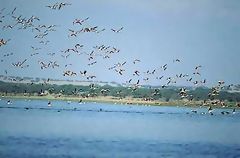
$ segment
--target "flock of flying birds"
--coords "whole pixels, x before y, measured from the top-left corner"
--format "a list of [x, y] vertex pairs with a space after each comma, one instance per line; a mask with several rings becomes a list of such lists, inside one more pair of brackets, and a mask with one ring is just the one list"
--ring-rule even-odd
[[[29, 60], [34, 60], [30, 57], [36, 57], [41, 54], [41, 50], [52, 42], [47, 38], [54, 32], [58, 30], [59, 25], [51, 24], [52, 25], [41, 24], [41, 18], [33, 15], [30, 17], [26, 17], [20, 14], [17, 14], [18, 8], [16, 7], [12, 10], [8, 12], [6, 8], [0, 9], [0, 25], [3, 31], [8, 30], [27, 30], [33, 34], [33, 39], [39, 42], [39, 47], [29, 46], [32, 51], [28, 58], [15, 62], [11, 62], [11, 66], [23, 69], [31, 67], [28, 63]], [[109, 60], [114, 55], [116, 55], [122, 51], [118, 47], [101, 44], [93, 46], [91, 51], [89, 52], [84, 51], [85, 45], [80, 43], [76, 43], [68, 48], [60, 49], [58, 53], [49, 53], [45, 55], [54, 57], [60, 54], [63, 59], [64, 57], [66, 63], [62, 65], [56, 60], [49, 61], [48, 59], [44, 60], [40, 59], [37, 60], [40, 70], [49, 69], [62, 68], [63, 70], [62, 75], [67, 77], [80, 76], [88, 80], [93, 80], [98, 76], [86, 70], [81, 70], [78, 72], [72, 70], [71, 68], [75, 63], [69, 63], [67, 59], [73, 54], [81, 56], [85, 56], [88, 63], [85, 67], [93, 67], [98, 64], [98, 59]], [[158, 67], [144, 71], [137, 69], [132, 72], [130, 76], [127, 76], [128, 80], [123, 83], [133, 91], [135, 91], [150, 80], [155, 80], [164, 82], [160, 88], [165, 88], [176, 83], [180, 80], [183, 80], [196, 86], [201, 86], [206, 84], [207, 80], [205, 79], [201, 79], [201, 72], [202, 66], [200, 65], [193, 67], [193, 72], [190, 74], [184, 73], [176, 74], [172, 76], [163, 76], [164, 72], [167, 71], [171, 64], [180, 64], [183, 62], [179, 59], [174, 59], [172, 63], [166, 63]], [[124, 27], [114, 28], [108, 29], [95, 26], [86, 27], [86, 23], [92, 19], [89, 17], [85, 17], [83, 18], [73, 18], [72, 22], [72, 26], [80, 29], [68, 29], [67, 32], [66, 38], [77, 38], [81, 34], [85, 34], [89, 33], [98, 34], [109, 31], [115, 34], [121, 33], [124, 31]], [[144, 61], [141, 59], [135, 59], [133, 60], [119, 61], [108, 67], [106, 71], [111, 71], [117, 75], [118, 77], [127, 75], [126, 70], [127, 72], [129, 66], [136, 65]], [[212, 113], [212, 105], [218, 105], [225, 106], [224, 100], [223, 102], [214, 98], [219, 95], [219, 93], [225, 86], [223, 81], [219, 81], [217, 85], [212, 88], [209, 94], [209, 99], [203, 101], [203, 105], [209, 105], [209, 113]], [[57, 3], [45, 6], [51, 10], [62, 10], [66, 7], [70, 7], [71, 3], [59, 2]], [[193, 96], [189, 94], [187, 88], [179, 88], [179, 94], [182, 99], [193, 100]], [[12, 39], [6, 39], [0, 38], [0, 49], [12, 42]], [[155, 88], [148, 98], [144, 98], [144, 100], [151, 100], [151, 97], [159, 94], [159, 88]], [[5, 62], [5, 58], [14, 57], [14, 53], [4, 53], [0, 62]], [[101, 89], [101, 93], [109, 93], [110, 89]], [[97, 87], [93, 84], [88, 85], [93, 89]], [[8, 71], [6, 69], [4, 74], [8, 75]], [[48, 79], [46, 85], [50, 80]]]

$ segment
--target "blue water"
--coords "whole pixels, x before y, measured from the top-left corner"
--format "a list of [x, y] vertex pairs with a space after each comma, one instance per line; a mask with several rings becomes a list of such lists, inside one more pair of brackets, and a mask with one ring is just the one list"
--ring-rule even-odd
[[[192, 157], [216, 158], [221, 157], [225, 158], [230, 157], [240, 157], [240, 112], [238, 109], [234, 115], [231, 109], [215, 109], [212, 115], [208, 114], [206, 108], [170, 107], [164, 106], [159, 107], [124, 105], [113, 105], [101, 103], [82, 103], [62, 101], [52, 101], [52, 107], [48, 107], [48, 100], [11, 100], [12, 104], [7, 104], [7, 98], [1, 98], [0, 103], [0, 158], [9, 157], [110, 157]], [[230, 111], [229, 115], [222, 115], [220, 111]], [[197, 109], [197, 113], [190, 112]]]

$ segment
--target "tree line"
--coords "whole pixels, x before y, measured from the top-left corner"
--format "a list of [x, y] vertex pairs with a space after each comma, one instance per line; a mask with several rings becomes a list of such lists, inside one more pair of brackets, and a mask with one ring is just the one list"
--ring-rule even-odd
[[[57, 94], [73, 96], [89, 97], [102, 96], [110, 96], [124, 98], [129, 97], [138, 98], [142, 98], [148, 100], [164, 100], [162, 101], [178, 100], [182, 98], [179, 94], [179, 87], [157, 88], [141, 87], [134, 90], [128, 87], [122, 86], [114, 86], [106, 85], [102, 86], [93, 84], [87, 86], [81, 85], [70, 85], [72, 84], [64, 85], [49, 84], [21, 83], [14, 83], [4, 82], [0, 81], [0, 92], [6, 94], [10, 93], [13, 94], [19, 94], [38, 95]], [[188, 91], [188, 95], [192, 97], [190, 98], [197, 101], [200, 100], [204, 100], [208, 99], [208, 95], [211, 89], [204, 87], [198, 87], [194, 89], [189, 87]], [[240, 102], [240, 92], [229, 92], [224, 90], [219, 93], [219, 95], [214, 99], [225, 100], [232, 102]]]

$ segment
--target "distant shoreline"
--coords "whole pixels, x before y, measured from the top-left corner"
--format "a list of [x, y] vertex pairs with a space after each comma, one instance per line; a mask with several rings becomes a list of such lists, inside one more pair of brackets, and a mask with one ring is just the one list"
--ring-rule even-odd
[[90, 102], [107, 103], [116, 104], [135, 105], [139, 105], [158, 106], [172, 106], [191, 107], [198, 107], [203, 106], [201, 107], [206, 107], [210, 106], [220, 108], [239, 108], [236, 104], [235, 102], [227, 102], [226, 106], [225, 107], [218, 105], [202, 105], [203, 100], [197, 101], [192, 101], [178, 100], [162, 101], [158, 100], [150, 101], [145, 101], [141, 99], [143, 98], [123, 98], [121, 99], [117, 97], [108, 96], [94, 97], [90, 97], [86, 98], [75, 96], [63, 96], [57, 97], [53, 95], [37, 96], [32, 95], [12, 94], [8, 94], [8, 95], [0, 93], [2, 97], [0, 98], [17, 99], [23, 99], [42, 100], [50, 100], [48, 101], [55, 100], [67, 101], [82, 102]]

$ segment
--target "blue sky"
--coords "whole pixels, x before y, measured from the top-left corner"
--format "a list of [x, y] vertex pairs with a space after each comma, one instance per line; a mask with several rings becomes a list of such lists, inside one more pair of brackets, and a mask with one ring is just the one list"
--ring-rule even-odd
[[[57, 25], [56, 29], [57, 31], [49, 33], [49, 35], [45, 38], [51, 42], [43, 47], [33, 36], [37, 33], [30, 30], [18, 30], [17, 28], [1, 30], [0, 38], [7, 39], [11, 39], [8, 44], [0, 47], [1, 59], [5, 53], [14, 52], [13, 56], [5, 58], [3, 62], [0, 62], [0, 73], [3, 74], [6, 69], [9, 75], [56, 78], [65, 79], [71, 79], [86, 80], [80, 76], [72, 77], [64, 77], [62, 74], [65, 69], [64, 65], [70, 63], [73, 65], [68, 70], [79, 72], [83, 70], [87, 70], [98, 77], [94, 80], [113, 81], [122, 83], [131, 78], [135, 80], [141, 79], [142, 84], [149, 84], [160, 85], [165, 84], [167, 77], [175, 77], [176, 74], [182, 73], [192, 75], [195, 66], [202, 65], [200, 70], [201, 76], [197, 76], [194, 80], [200, 80], [207, 79], [207, 85], [213, 85], [219, 80], [224, 80], [228, 84], [239, 84], [240, 78], [240, 64], [239, 60], [240, 56], [240, 22], [239, 18], [240, 12], [240, 2], [236, 0], [203, 0], [199, 1], [185, 0], [180, 1], [176, 0], [134, 0], [130, 1], [124, 0], [82, 0], [54, 1], [44, 0], [40, 1], [24, 0], [12, 0], [10, 1], [0, 0], [1, 8], [6, 8], [3, 12], [4, 15], [10, 12], [16, 7], [15, 15], [21, 15], [24, 17], [38, 16], [41, 20], [35, 24]], [[97, 64], [89, 67], [87, 56], [72, 54], [67, 60], [61, 57], [61, 50], [72, 47], [77, 43], [85, 45], [82, 51], [90, 53], [93, 49], [93, 46], [102, 44], [116, 47], [120, 49], [119, 54], [113, 54], [110, 59], [96, 58]], [[84, 27], [98, 26], [107, 30], [99, 34], [89, 33], [84, 33], [75, 38], [68, 38], [68, 29], [79, 29], [82, 27], [71, 24], [76, 17], [81, 19], [89, 17], [89, 20], [84, 23]], [[156, 76], [165, 76], [164, 80], [155, 80], [153, 76], [149, 81], [143, 83], [142, 79], [148, 77], [143, 75], [146, 70], [159, 69]], [[38, 61], [56, 61], [60, 64], [60, 68], [41, 70]], [[108, 70], [114, 63], [128, 61], [124, 67], [125, 70], [124, 75], [120, 76], [114, 71]], [[67, 6], [60, 10], [52, 10], [44, 6], [55, 4], [55, 2], [67, 2], [73, 5]], [[24, 60], [26, 57], [29, 67], [24, 69], [13, 67], [10, 63]], [[14, 24], [13, 18], [5, 17], [0, 27]], [[42, 47], [38, 55], [31, 57], [31, 46], [38, 47]], [[124, 27], [121, 33], [116, 34], [109, 29], [114, 28], [120, 28]], [[169, 64], [167, 71], [160, 71], [160, 67], [165, 64]], [[135, 70], [139, 70], [143, 74], [139, 77], [132, 75]], [[181, 79], [177, 84], [181, 85], [190, 84]], [[134, 64], [131, 62], [135, 59], [141, 59], [140, 63]], [[180, 59], [181, 63], [172, 62], [175, 59]], [[56, 56], [49, 56], [48, 53], [56, 53]]]

